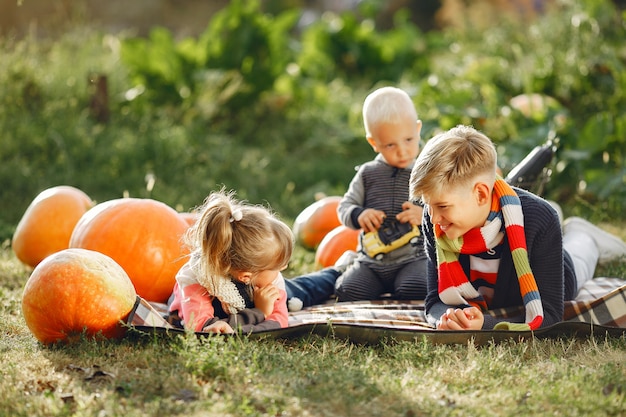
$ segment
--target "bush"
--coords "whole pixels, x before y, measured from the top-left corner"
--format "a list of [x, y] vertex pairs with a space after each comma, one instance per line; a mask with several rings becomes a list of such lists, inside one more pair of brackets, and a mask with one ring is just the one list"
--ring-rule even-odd
[[[367, 13], [334, 15], [295, 31], [299, 10], [293, 7], [272, 15], [262, 12], [257, 1], [239, 0], [220, 11], [197, 39], [176, 40], [166, 29], [156, 28], [148, 38], [129, 38], [121, 34], [103, 34], [77, 26], [55, 42], [38, 39], [0, 39], [0, 128], [3, 136], [0, 157], [0, 239], [8, 239], [27, 205], [43, 189], [62, 184], [77, 186], [98, 202], [126, 195], [159, 199], [183, 212], [199, 204], [211, 190], [224, 186], [237, 190], [240, 197], [255, 203], [268, 203], [286, 219], [292, 219], [321, 192], [331, 196], [345, 192], [355, 166], [375, 156], [363, 137], [360, 106], [369, 90], [393, 83], [411, 93], [423, 123], [423, 139], [461, 123], [474, 125], [496, 141], [505, 173], [535, 146], [553, 135], [559, 138], [558, 162], [545, 194], [565, 205], [589, 206], [608, 218], [623, 218], [626, 199], [624, 149], [626, 138], [626, 75], [623, 51], [624, 19], [609, 0], [561, 1], [555, 9], [530, 23], [510, 21], [484, 30], [469, 26], [424, 34], [411, 24], [402, 10], [396, 16], [395, 28], [379, 31]], [[110, 119], [99, 121], [90, 110], [92, 73], [107, 76]], [[527, 115], [510, 103], [514, 96], [537, 93], [549, 98], [549, 105]]]
[[[553, 135], [559, 137], [558, 164], [546, 191], [549, 196], [562, 202], [573, 202], [582, 197], [598, 205], [600, 209], [620, 212], [626, 201], [626, 162], [624, 157], [626, 94], [625, 59], [622, 46], [625, 35], [624, 14], [618, 13], [611, 2], [602, 0], [585, 1], [562, 1], [552, 10], [530, 24], [524, 21], [507, 21], [482, 31], [470, 26], [443, 32], [443, 42], [450, 46], [432, 55], [432, 74], [426, 79], [410, 78], [418, 88], [415, 98], [419, 108], [425, 109], [427, 119], [437, 121], [442, 130], [459, 123], [473, 124], [485, 132], [498, 144], [503, 169], [508, 170], [531, 149]], [[510, 98], [523, 93], [539, 93], [551, 98], [557, 104], [543, 109], [529, 117], [510, 107]]]
[[426, 59], [427, 39], [416, 26], [410, 23], [406, 11], [401, 11], [395, 14], [395, 28], [387, 31], [378, 31], [372, 18], [360, 19], [352, 12], [346, 12], [339, 15], [329, 12], [324, 13], [321, 19], [310, 26], [303, 32], [300, 51], [297, 62], [304, 76], [325, 81], [331, 81], [337, 77], [370, 86], [372, 82], [384, 81], [395, 82], [400, 79], [405, 72], [411, 72], [419, 76], [428, 74], [428, 60]]
[[292, 59], [289, 46], [289, 33], [296, 23], [300, 13], [296, 10], [288, 10], [274, 17], [261, 12], [258, 0], [236, 0], [213, 16], [206, 30], [196, 39], [188, 38], [176, 43], [171, 33], [165, 28], [154, 28], [148, 39], [139, 38], [123, 39], [120, 57], [129, 69], [134, 88], [146, 93], [137, 99], [148, 99], [153, 105], [172, 104], [178, 105], [184, 102], [191, 102], [218, 77], [220, 90], [228, 90], [229, 94], [221, 94], [220, 109], [228, 114], [257, 101], [261, 93], [271, 89], [276, 79]]

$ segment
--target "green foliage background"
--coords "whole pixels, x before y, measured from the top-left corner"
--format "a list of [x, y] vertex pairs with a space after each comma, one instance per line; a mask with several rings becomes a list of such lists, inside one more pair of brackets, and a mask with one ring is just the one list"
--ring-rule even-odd
[[[447, 30], [423, 33], [409, 21], [406, 11], [397, 13], [393, 29], [379, 30], [374, 22], [378, 1], [363, 2], [359, 13], [329, 14], [309, 26], [299, 27], [300, 9], [289, 8], [270, 14], [263, 11], [257, 1], [236, 0], [216, 15], [198, 38], [176, 39], [167, 29], [155, 28], [147, 38], [102, 33], [76, 25], [56, 40], [1, 38], [0, 47], [0, 240], [9, 238], [28, 204], [42, 189], [61, 184], [76, 185], [98, 202], [126, 195], [159, 199], [183, 212], [199, 204], [209, 192], [224, 185], [251, 202], [269, 204], [286, 219], [292, 219], [321, 192], [331, 195], [344, 193], [355, 166], [375, 156], [363, 137], [360, 111], [363, 98], [375, 87], [392, 84], [408, 90], [424, 123], [423, 140], [460, 123], [475, 125], [498, 143], [501, 167], [506, 173], [534, 147], [552, 136], [559, 138], [558, 162], [544, 194], [577, 210], [592, 211], [602, 219], [623, 218], [626, 199], [626, 43], [626, 17], [607, 0], [558, 1], [551, 10], [532, 22], [503, 20], [484, 29], [469, 22]], [[107, 123], [98, 122], [90, 113], [90, 74], [102, 74], [108, 77], [111, 117]], [[509, 104], [512, 97], [526, 93], [538, 93], [554, 98], [550, 105], [526, 116]], [[154, 188], [147, 187], [150, 178], [156, 178]]]

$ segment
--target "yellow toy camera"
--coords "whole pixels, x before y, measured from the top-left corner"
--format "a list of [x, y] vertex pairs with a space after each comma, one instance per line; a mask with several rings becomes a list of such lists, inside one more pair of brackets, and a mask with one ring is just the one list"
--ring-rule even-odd
[[416, 244], [421, 233], [418, 225], [412, 225], [409, 223], [400, 223], [395, 219], [386, 217], [380, 227], [377, 231], [369, 232], [364, 235], [362, 241], [362, 248], [367, 255], [377, 260], [382, 260], [384, 255], [409, 243]]

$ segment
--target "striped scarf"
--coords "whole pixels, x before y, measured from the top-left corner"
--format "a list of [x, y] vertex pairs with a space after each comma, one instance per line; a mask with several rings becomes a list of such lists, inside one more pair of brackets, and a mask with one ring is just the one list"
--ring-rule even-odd
[[495, 183], [492, 198], [490, 213], [484, 226], [473, 229], [457, 239], [449, 239], [442, 231], [439, 225], [435, 224], [435, 232], [439, 279], [438, 288], [440, 299], [448, 305], [472, 305], [484, 311], [488, 309], [487, 303], [470, 282], [459, 261], [459, 254], [478, 254], [488, 251], [502, 242], [506, 232], [526, 312], [526, 324], [530, 330], [538, 329], [543, 320], [543, 310], [540, 295], [529, 262], [525, 238], [523, 214], [519, 198], [513, 189], [502, 179], [498, 178]]

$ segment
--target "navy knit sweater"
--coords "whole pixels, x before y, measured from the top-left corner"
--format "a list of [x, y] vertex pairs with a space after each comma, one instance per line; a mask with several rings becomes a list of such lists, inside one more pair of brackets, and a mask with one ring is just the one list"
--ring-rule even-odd
[[[544, 311], [543, 328], [563, 320], [564, 300], [574, 299], [576, 293], [576, 280], [571, 258], [563, 249], [561, 228], [557, 214], [550, 204], [533, 194], [518, 188], [514, 188], [521, 201], [529, 260], [540, 293]], [[506, 235], [493, 296], [489, 309], [523, 306], [519, 285]], [[434, 323], [450, 307], [465, 307], [463, 306], [448, 306], [441, 301], [438, 294], [438, 285], [437, 264], [434, 231], [427, 209], [424, 209], [423, 227], [426, 251], [428, 258], [428, 293], [425, 300], [426, 313], [430, 322]], [[483, 329], [491, 329], [500, 321], [524, 323], [525, 319], [524, 315], [502, 319], [497, 319], [485, 314]], [[459, 260], [466, 274], [469, 274], [469, 255], [460, 255]]]

